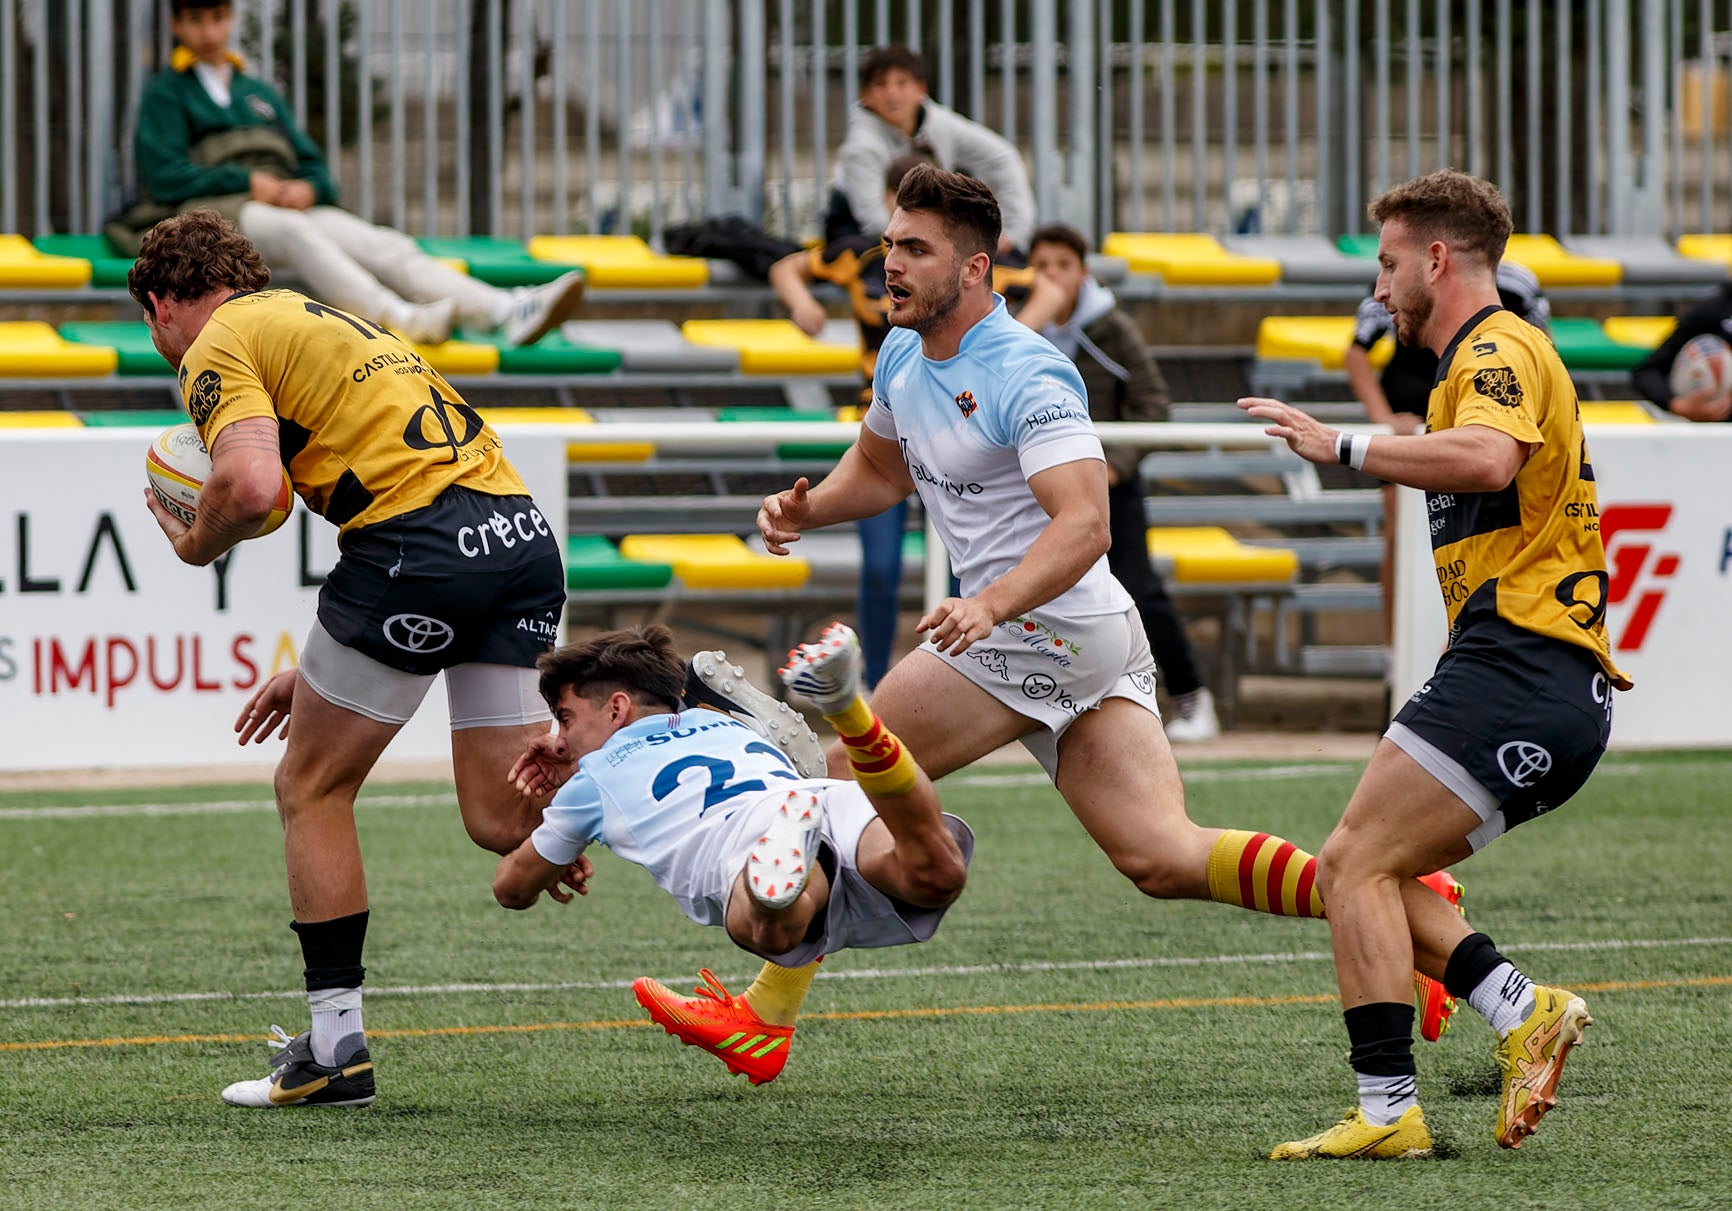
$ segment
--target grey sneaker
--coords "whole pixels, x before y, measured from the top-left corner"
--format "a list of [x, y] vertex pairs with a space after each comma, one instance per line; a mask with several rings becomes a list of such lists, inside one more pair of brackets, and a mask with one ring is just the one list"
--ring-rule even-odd
[[838, 621], [829, 625], [816, 643], [801, 644], [790, 652], [787, 663], [778, 672], [787, 689], [813, 702], [825, 715], [834, 714], [848, 706], [859, 694], [862, 658], [857, 636], [848, 626]]
[[[370, 1054], [364, 1044], [351, 1052], [342, 1062], [328, 1067], [314, 1062], [309, 1031], [290, 1038], [280, 1026], [273, 1025], [269, 1041], [280, 1049], [271, 1058], [271, 1072], [267, 1077], [233, 1083], [222, 1090], [221, 1097], [227, 1104], [251, 1108], [277, 1108], [295, 1106], [328, 1106], [363, 1107], [375, 1100], [375, 1076]], [[351, 1035], [347, 1038], [360, 1039], [361, 1035]]]
[[718, 650], [695, 653], [689, 662], [685, 698], [689, 705], [708, 707], [729, 715], [752, 728], [783, 751], [803, 778], [823, 778], [828, 773], [822, 745], [803, 717], [786, 703], [775, 700], [748, 681], [742, 667], [728, 663], [725, 652]]
[[515, 348], [535, 343], [573, 315], [580, 306], [585, 287], [585, 277], [582, 270], [573, 270], [544, 285], [515, 290], [510, 313], [501, 326], [501, 332], [507, 344]]

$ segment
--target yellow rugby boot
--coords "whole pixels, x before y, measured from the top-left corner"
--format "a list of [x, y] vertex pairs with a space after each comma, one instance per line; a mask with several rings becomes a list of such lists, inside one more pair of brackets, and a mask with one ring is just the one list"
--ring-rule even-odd
[[1340, 1122], [1315, 1136], [1277, 1145], [1269, 1156], [1274, 1160], [1338, 1159], [1406, 1159], [1432, 1156], [1432, 1141], [1420, 1105], [1414, 1104], [1395, 1123], [1380, 1127], [1369, 1124], [1358, 1107], [1349, 1110]]
[[1525, 1137], [1533, 1133], [1540, 1119], [1556, 1104], [1555, 1090], [1567, 1055], [1593, 1021], [1582, 998], [1567, 990], [1534, 984], [1535, 1008], [1525, 1021], [1497, 1044], [1494, 1052], [1503, 1080], [1496, 1126], [1497, 1143], [1504, 1148], [1518, 1148]]

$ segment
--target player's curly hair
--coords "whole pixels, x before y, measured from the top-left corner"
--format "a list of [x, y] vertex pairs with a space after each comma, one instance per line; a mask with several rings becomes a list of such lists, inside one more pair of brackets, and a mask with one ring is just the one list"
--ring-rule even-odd
[[985, 184], [969, 176], [944, 170], [932, 164], [921, 164], [910, 169], [903, 178], [896, 195], [897, 209], [936, 213], [942, 218], [946, 234], [955, 244], [963, 260], [979, 253], [994, 256], [1002, 230], [1002, 216], [996, 197]]
[[155, 313], [149, 295], [180, 300], [198, 299], [217, 291], [256, 291], [268, 286], [271, 274], [254, 245], [233, 225], [213, 210], [194, 210], [162, 220], [144, 235], [141, 251], [128, 274], [128, 290], [147, 312]]
[[1494, 267], [1501, 259], [1513, 226], [1508, 204], [1492, 182], [1452, 169], [1444, 169], [1407, 181], [1382, 193], [1368, 204], [1368, 216], [1378, 225], [1395, 217], [1405, 221], [1414, 234], [1427, 241], [1438, 240], [1479, 255]]
[[569, 686], [578, 697], [593, 701], [623, 690], [640, 706], [679, 710], [686, 683], [686, 663], [675, 647], [673, 633], [663, 625], [645, 625], [605, 632], [583, 642], [558, 648], [539, 657], [536, 666], [540, 674], [538, 691], [551, 708], [556, 706], [564, 688]]

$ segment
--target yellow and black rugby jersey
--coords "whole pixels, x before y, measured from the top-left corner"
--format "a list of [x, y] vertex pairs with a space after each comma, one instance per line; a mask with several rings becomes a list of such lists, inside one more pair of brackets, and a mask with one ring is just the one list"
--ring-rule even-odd
[[1483, 309], [1462, 326], [1443, 353], [1428, 405], [1428, 431], [1483, 424], [1530, 446], [1531, 454], [1508, 487], [1487, 493], [1426, 492], [1429, 524], [1437, 575], [1454, 639], [1481, 617], [1497, 616], [1520, 628], [1592, 650], [1615, 685], [1626, 690], [1632, 683], [1612, 662], [1604, 622], [1608, 585], [1607, 562], [1599, 532], [1595, 485], [1573, 384], [1545, 333], [1506, 310], [1494, 306]]
[[490, 495], [526, 494], [526, 487], [503, 454], [497, 433], [410, 346], [376, 325], [286, 289], [236, 295], [221, 305], [183, 358], [180, 375], [183, 398], [208, 448], [222, 429], [240, 419], [272, 416], [278, 421], [282, 456], [298, 495], [315, 511], [346, 531], [427, 506], [453, 483]]

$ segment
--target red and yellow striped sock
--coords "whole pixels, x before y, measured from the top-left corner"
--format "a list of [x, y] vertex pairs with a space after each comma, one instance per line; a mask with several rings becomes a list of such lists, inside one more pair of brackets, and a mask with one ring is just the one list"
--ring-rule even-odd
[[862, 697], [856, 695], [850, 704], [838, 712], [823, 716], [836, 730], [844, 746], [857, 783], [870, 795], [900, 795], [909, 793], [915, 786], [920, 771], [898, 738], [885, 727]]
[[1209, 854], [1207, 876], [1210, 900], [1277, 915], [1319, 918], [1325, 917], [1323, 902], [1315, 887], [1317, 858], [1279, 837], [1240, 830], [1225, 830]]
[[821, 962], [821, 958], [800, 967], [790, 968], [767, 962], [752, 985], [740, 996], [763, 1021], [772, 1025], [793, 1026]]

